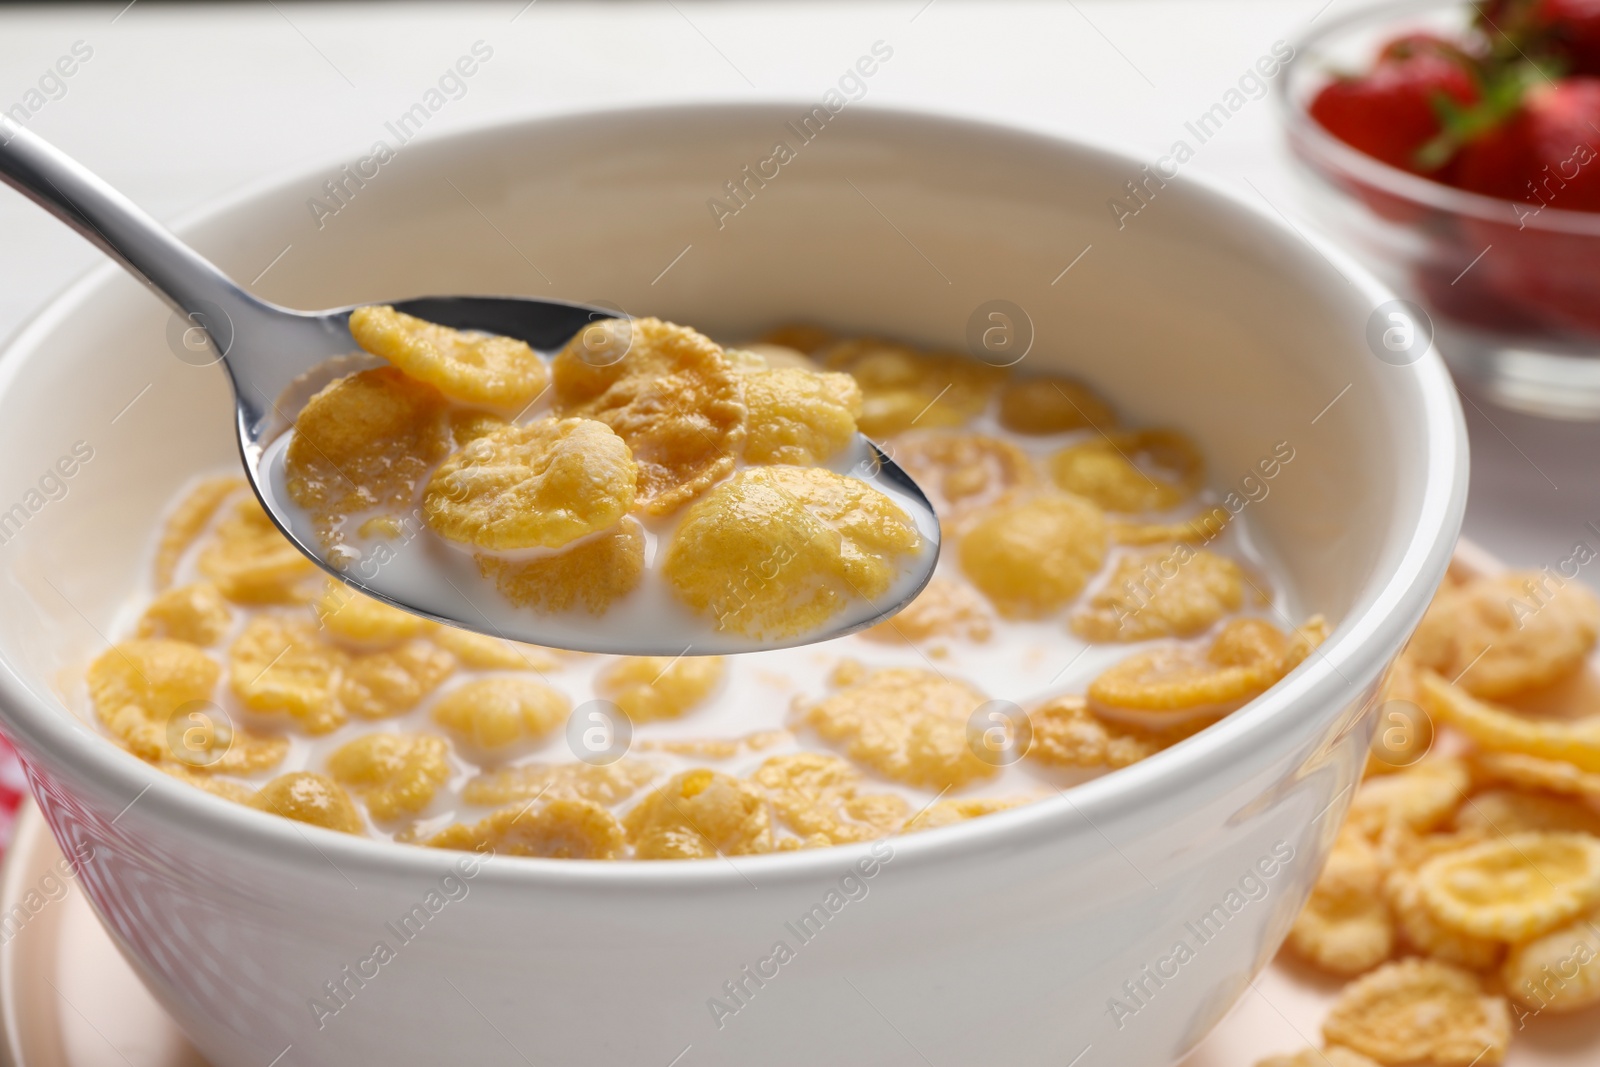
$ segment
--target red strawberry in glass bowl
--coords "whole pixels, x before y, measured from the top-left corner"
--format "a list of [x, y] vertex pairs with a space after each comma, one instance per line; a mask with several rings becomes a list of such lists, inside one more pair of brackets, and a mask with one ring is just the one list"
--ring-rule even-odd
[[1407, 34], [1386, 43], [1373, 67], [1365, 73], [1335, 78], [1318, 93], [1310, 105], [1310, 115], [1329, 132], [1360, 151], [1390, 165], [1420, 174], [1428, 168], [1418, 160], [1419, 151], [1442, 132], [1441, 101], [1465, 107], [1477, 103], [1480, 94], [1469, 56], [1456, 44], [1432, 34]]
[[1430, 309], [1446, 359], [1504, 403], [1549, 414], [1600, 419], [1600, 0], [1492, 0], [1479, 8], [1461, 0], [1396, 0], [1322, 18], [1297, 42], [1278, 94], [1290, 149], [1307, 184], [1308, 204], [1326, 229], [1349, 244], [1395, 287]]
[[[1448, 108], [1467, 109], [1479, 101], [1480, 93], [1470, 57], [1458, 46], [1444, 38], [1424, 33], [1411, 33], [1387, 41], [1369, 71], [1335, 77], [1319, 91], [1309, 104], [1310, 117], [1325, 131], [1366, 156], [1412, 173], [1423, 174], [1440, 168], [1440, 162], [1423, 160], [1421, 151], [1440, 136]], [[1376, 185], [1353, 178], [1341, 184], [1379, 214], [1399, 222], [1412, 222], [1419, 216], [1416, 206]]]
[[1600, 0], [1543, 0], [1534, 5], [1533, 25], [1549, 35], [1558, 54], [1568, 60], [1571, 72], [1577, 74], [1600, 75]]
[[1600, 227], [1600, 77], [1578, 76], [1530, 88], [1510, 118], [1460, 149], [1454, 168], [1455, 183], [1462, 189], [1507, 202], [1501, 219], [1473, 220], [1465, 229], [1487, 249], [1481, 264], [1484, 283], [1559, 327], [1600, 332], [1600, 243], [1592, 235], [1539, 222], [1557, 222], [1556, 213], [1589, 212]]
[[1600, 0], [1495, 0], [1480, 6], [1480, 17], [1502, 49], [1515, 49], [1525, 54], [1541, 54], [1559, 60], [1565, 73], [1600, 76]]
[[1468, 191], [1512, 201], [1523, 201], [1538, 208], [1553, 206], [1568, 210], [1600, 212], [1600, 167], [1589, 167], [1600, 151], [1600, 77], [1570, 77], [1530, 89], [1511, 118], [1461, 147], [1453, 168], [1453, 184]]

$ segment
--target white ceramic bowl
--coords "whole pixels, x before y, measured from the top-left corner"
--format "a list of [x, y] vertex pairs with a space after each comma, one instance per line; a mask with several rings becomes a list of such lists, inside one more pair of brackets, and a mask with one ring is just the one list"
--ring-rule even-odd
[[[1181, 426], [1203, 442], [1216, 488], [1257, 497], [1241, 518], [1302, 609], [1340, 620], [1331, 641], [1283, 683], [1221, 724], [1158, 756], [1031, 807], [887, 843], [725, 861], [604, 864], [495, 858], [462, 876], [460, 855], [356, 839], [266, 816], [190, 789], [114, 748], [79, 719], [82, 669], [122, 624], [147, 572], [151, 531], [182, 481], [233, 456], [229, 397], [222, 373], [174, 357], [168, 312], [109, 266], [72, 289], [20, 335], [0, 362], [1, 515], [0, 721], [22, 750], [39, 803], [66, 853], [86, 853], [81, 881], [91, 901], [142, 977], [216, 1067], [321, 1064], [853, 1064], [1162, 1065], [1177, 1059], [1227, 1010], [1283, 939], [1340, 820], [1367, 747], [1374, 682], [1413, 626], [1444, 570], [1462, 513], [1467, 459], [1459, 409], [1436, 354], [1402, 367], [1377, 360], [1363, 340], [1371, 313], [1391, 295], [1328, 248], [1309, 244], [1266, 212], [1185, 175], [1120, 226], [1108, 204], [1141, 169], [1131, 157], [994, 125], [852, 107], [803, 144], [793, 130], [806, 107], [762, 104], [629, 110], [503, 124], [407, 147], [319, 227], [308, 205], [336, 167], [251, 191], [184, 227], [185, 236], [237, 277], [249, 279], [292, 243], [258, 288], [267, 297], [304, 308], [436, 292], [520, 292], [610, 303], [736, 336], [794, 317], [960, 347], [975, 307], [1000, 297], [1023, 307], [1037, 334], [1024, 368], [1082, 374], [1141, 419]], [[782, 139], [798, 153], [720, 225], [707, 202]], [[1271, 483], [1244, 481], [1280, 441], [1296, 456]], [[45, 477], [81, 441], [94, 455], [66, 479]], [[420, 933], [396, 935], [407, 913]]]

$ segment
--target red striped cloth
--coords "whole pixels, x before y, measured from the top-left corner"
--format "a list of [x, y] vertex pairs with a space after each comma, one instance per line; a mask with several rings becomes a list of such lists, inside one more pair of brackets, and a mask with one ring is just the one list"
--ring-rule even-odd
[[18, 809], [28, 793], [22, 769], [14, 749], [4, 737], [0, 735], [0, 856], [3, 856], [10, 843]]

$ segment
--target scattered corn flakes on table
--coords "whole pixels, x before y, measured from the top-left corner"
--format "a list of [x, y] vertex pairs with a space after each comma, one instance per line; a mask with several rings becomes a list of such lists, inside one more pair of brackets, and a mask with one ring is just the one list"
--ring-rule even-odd
[[[1315, 971], [1283, 954], [1255, 982], [1218, 1028], [1192, 1053], [1182, 1061], [1180, 1067], [1250, 1067], [1263, 1058], [1320, 1045], [1320, 1025], [1344, 984], [1343, 980]], [[1509, 1067], [1590, 1067], [1600, 1060], [1600, 1011], [1531, 1020], [1524, 1031], [1513, 1030], [1512, 1045], [1504, 1063]], [[1304, 1067], [1344, 1067], [1342, 1060], [1332, 1059], [1326, 1064], [1312, 1056]]]
[[1513, 1067], [1600, 1062], [1600, 978], [1596, 901], [1600, 899], [1600, 770], [1600, 672], [1594, 652], [1600, 602], [1582, 587], [1532, 572], [1511, 572], [1470, 544], [1462, 544], [1445, 585], [1398, 663], [1380, 703], [1374, 753], [1330, 860], [1280, 956], [1183, 1067], [1369, 1067], [1373, 1064], [1509, 1064]]

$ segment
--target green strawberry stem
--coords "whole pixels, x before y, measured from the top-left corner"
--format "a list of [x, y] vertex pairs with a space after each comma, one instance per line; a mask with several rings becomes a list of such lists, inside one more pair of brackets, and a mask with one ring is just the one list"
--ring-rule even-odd
[[1422, 171], [1435, 171], [1447, 164], [1464, 145], [1479, 139], [1503, 125], [1517, 113], [1530, 90], [1541, 83], [1550, 83], [1561, 74], [1560, 64], [1548, 59], [1533, 60], [1522, 58], [1501, 64], [1491, 58], [1478, 74], [1480, 99], [1467, 107], [1461, 105], [1442, 92], [1433, 93], [1431, 101], [1441, 123], [1441, 131], [1418, 149], [1414, 158]]

